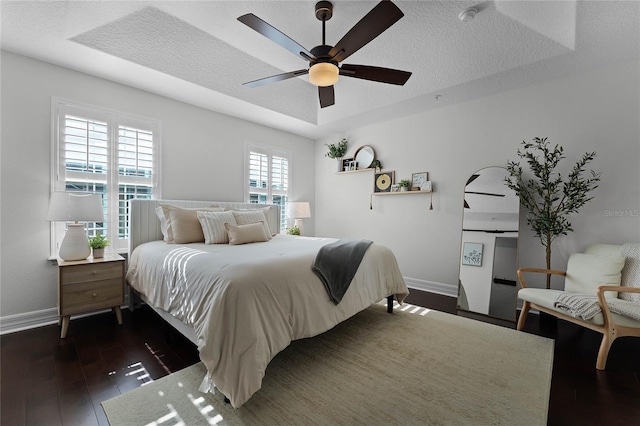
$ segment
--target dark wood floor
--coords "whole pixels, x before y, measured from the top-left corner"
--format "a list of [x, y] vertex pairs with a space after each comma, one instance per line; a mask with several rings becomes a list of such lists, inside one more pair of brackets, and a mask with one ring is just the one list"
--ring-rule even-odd
[[[196, 348], [179, 334], [171, 332], [151, 310], [144, 307], [133, 313], [123, 311], [124, 324], [118, 327], [113, 314], [108, 313], [72, 320], [67, 339], [59, 339], [59, 329], [56, 325], [1, 336], [1, 373], [0, 425], [107, 425], [100, 402], [139, 386], [144, 382], [155, 379], [193, 364], [199, 360]], [[530, 315], [526, 327], [528, 332], [556, 339], [554, 364], [549, 413], [549, 425], [640, 425], [640, 339], [622, 338], [615, 342], [605, 372], [595, 371], [595, 361], [599, 343], [599, 334], [562, 321], [551, 325], [540, 325], [538, 316]], [[406, 302], [455, 314], [455, 298], [414, 291]], [[523, 378], [521, 392], [527, 392], [527, 381]]]

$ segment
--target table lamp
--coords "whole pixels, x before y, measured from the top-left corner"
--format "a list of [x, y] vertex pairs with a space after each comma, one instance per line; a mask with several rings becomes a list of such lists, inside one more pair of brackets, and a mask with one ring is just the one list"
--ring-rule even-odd
[[303, 235], [303, 229], [302, 218], [311, 218], [310, 210], [310, 206], [309, 202], [291, 202], [287, 204], [287, 216], [295, 220], [294, 224], [300, 231], [300, 235]]
[[102, 197], [98, 194], [82, 193], [60, 192], [53, 192], [51, 196], [48, 213], [47, 214], [47, 220], [53, 221], [74, 222], [68, 224], [68, 228], [59, 249], [59, 257], [65, 261], [82, 260], [88, 258], [91, 252], [84, 223], [78, 223], [79, 221], [86, 222], [100, 222], [104, 221], [104, 217], [102, 205]]

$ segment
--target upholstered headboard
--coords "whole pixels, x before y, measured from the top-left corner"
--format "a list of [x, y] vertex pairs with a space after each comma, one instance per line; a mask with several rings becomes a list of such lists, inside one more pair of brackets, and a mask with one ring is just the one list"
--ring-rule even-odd
[[272, 204], [263, 204], [232, 202], [208, 201], [178, 200], [159, 200], [133, 199], [129, 201], [129, 255], [139, 245], [149, 241], [161, 240], [163, 237], [160, 226], [160, 222], [156, 214], [156, 208], [161, 204], [168, 204], [179, 207], [191, 208], [216, 206], [231, 209], [255, 209], [263, 207], [272, 206], [266, 213], [267, 220], [270, 228], [276, 232], [280, 229], [280, 206]]

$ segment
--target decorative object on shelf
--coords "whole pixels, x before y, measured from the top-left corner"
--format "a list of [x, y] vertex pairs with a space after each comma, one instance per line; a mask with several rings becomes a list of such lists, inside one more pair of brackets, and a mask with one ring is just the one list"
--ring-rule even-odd
[[[525, 159], [533, 174], [534, 179], [527, 179], [523, 177], [523, 170], [519, 163], [512, 161], [507, 161], [507, 169], [509, 176], [505, 177], [505, 184], [517, 194], [521, 203], [529, 212], [526, 217], [527, 223], [535, 233], [546, 250], [546, 269], [551, 269], [551, 244], [559, 235], [564, 235], [573, 230], [568, 218], [572, 214], [577, 213], [581, 207], [594, 197], [588, 197], [588, 193], [598, 187], [597, 183], [600, 179], [600, 174], [591, 170], [588, 177], [582, 177], [586, 165], [595, 158], [596, 152], [586, 152], [569, 173], [565, 181], [559, 173], [554, 171], [560, 160], [564, 158], [562, 146], [556, 145], [552, 148], [546, 138], [536, 138], [531, 142], [522, 142], [524, 151], [518, 149], [517, 154], [520, 158]], [[550, 288], [551, 275], [547, 274], [546, 289]], [[546, 194], [542, 198], [537, 194]]]
[[310, 208], [310, 202], [289, 202], [287, 205], [287, 216], [295, 221], [294, 226], [298, 228], [298, 235], [304, 235], [304, 231], [303, 226], [302, 219], [311, 217]]
[[331, 143], [325, 145], [330, 150], [324, 155], [330, 158], [338, 160], [338, 172], [343, 171], [343, 165], [342, 158], [346, 153], [348, 145], [348, 139], [344, 138], [336, 144]]
[[394, 182], [395, 171], [383, 171], [385, 172], [375, 173], [374, 176], [374, 192], [391, 192], [391, 186]]
[[302, 234], [300, 234], [300, 230], [297, 226], [293, 225], [293, 226], [287, 229], [286, 233], [289, 235], [293, 235], [298, 236]]
[[409, 180], [407, 179], [402, 179], [404, 180], [400, 180], [398, 184], [401, 192], [408, 191], [411, 184]]
[[86, 259], [91, 253], [84, 224], [78, 222], [103, 222], [104, 218], [101, 195], [88, 193], [57, 192], [53, 192], [51, 196], [48, 212], [46, 218], [50, 221], [75, 222], [68, 224], [67, 231], [60, 246], [58, 255], [62, 259], [68, 261]]
[[375, 169], [376, 172], [380, 172], [382, 167], [381, 163], [379, 160], [375, 159], [371, 162], [370, 167], [371, 168]]
[[399, 192], [399, 185], [397, 184], [393, 184], [391, 187], [391, 191], [392, 193]]
[[354, 160], [354, 158], [342, 158], [342, 167], [340, 171], [351, 171], [351, 167], [352, 163]]
[[425, 191], [431, 191], [432, 189], [432, 185], [431, 181], [426, 181], [420, 185], [420, 190]]
[[109, 242], [103, 234], [96, 234], [95, 236], [89, 237], [88, 242], [89, 240], [89, 246], [91, 247], [94, 258], [100, 258], [104, 257], [104, 249], [108, 246]]
[[465, 242], [462, 255], [462, 265], [477, 266], [482, 266], [483, 244], [481, 243], [475, 243]]
[[365, 169], [371, 167], [372, 163], [375, 159], [375, 152], [372, 147], [367, 145], [363, 145], [357, 149], [354, 158], [358, 164], [360, 168]]
[[428, 172], [420, 172], [416, 173], [413, 173], [412, 176], [411, 183], [411, 187], [418, 187], [420, 191], [421, 190], [426, 190], [423, 186], [426, 181], [428, 181]]

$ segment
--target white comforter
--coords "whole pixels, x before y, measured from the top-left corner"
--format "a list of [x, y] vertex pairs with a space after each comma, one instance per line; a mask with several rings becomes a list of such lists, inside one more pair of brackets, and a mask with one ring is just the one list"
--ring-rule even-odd
[[268, 242], [242, 245], [168, 244], [160, 240], [139, 245], [131, 254], [127, 276], [128, 284], [146, 296], [149, 302], [194, 328], [201, 359], [209, 372], [203, 383], [211, 391], [216, 387], [230, 399], [232, 406], [239, 407], [260, 389], [268, 363], [293, 340], [313, 336], [329, 330], [337, 324], [392, 293], [400, 302], [409, 294], [393, 254], [387, 247], [373, 244], [368, 249], [348, 290], [340, 304], [333, 304], [320, 280], [311, 269], [316, 254], [321, 246], [336, 241], [336, 239], [299, 237], [279, 235]]

